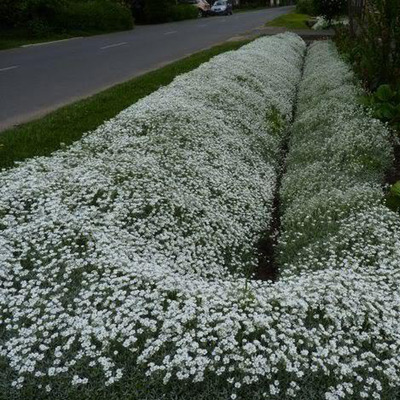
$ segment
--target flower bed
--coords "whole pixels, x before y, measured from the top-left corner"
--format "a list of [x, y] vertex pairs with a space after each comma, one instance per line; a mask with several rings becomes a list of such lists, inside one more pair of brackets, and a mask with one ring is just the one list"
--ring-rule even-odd
[[[389, 133], [383, 124], [364, 113], [358, 103], [357, 99], [361, 92], [353, 83], [354, 78], [348, 66], [341, 61], [335, 53], [333, 45], [318, 45], [310, 48], [306, 59], [304, 75], [300, 87], [296, 119], [293, 125], [289, 153], [287, 159], [287, 171], [283, 179], [280, 194], [283, 212], [282, 225], [284, 233], [281, 238], [282, 250], [281, 264], [288, 262], [292, 266], [282, 269], [292, 275], [294, 264], [298, 265], [297, 271], [302, 272], [305, 261], [317, 254], [319, 258], [325, 257], [329, 259], [331, 253], [337, 254], [339, 250], [330, 248], [330, 244], [348, 217], [380, 203], [382, 196], [382, 188], [383, 178], [392, 161], [392, 149], [389, 139]], [[317, 262], [312, 269], [326, 268], [325, 262], [321, 264]]]
[[282, 278], [292, 283], [298, 278], [305, 292], [297, 301], [305, 301], [303, 324], [296, 331], [306, 328], [313, 336], [311, 341], [303, 339], [309, 355], [309, 365], [303, 364], [298, 369], [315, 375], [310, 398], [333, 400], [345, 399], [393, 399], [398, 397], [400, 380], [399, 358], [400, 354], [399, 326], [400, 308], [398, 285], [400, 276], [400, 220], [382, 204], [382, 186], [385, 172], [392, 162], [392, 149], [389, 132], [383, 124], [367, 115], [358, 104], [359, 89], [353, 84], [354, 78], [348, 66], [340, 60], [332, 43], [319, 43], [309, 48], [306, 58], [304, 74], [299, 90], [299, 100], [287, 158], [287, 172], [283, 178], [280, 193], [282, 211], [282, 234], [280, 240]]
[[[17, 374], [12, 385], [22, 388], [34, 375], [40, 384], [56, 385], [66, 379], [75, 386], [92, 380], [101, 369], [107, 386], [123, 377], [114, 353], [119, 345], [130, 350], [129, 360], [134, 360], [138, 351], [139, 361], [146, 362], [163, 342], [158, 319], [169, 325], [169, 314], [175, 306], [175, 293], [188, 286], [190, 303], [194, 300], [192, 289], [205, 284], [204, 278], [213, 279], [247, 275], [257, 264], [257, 242], [269, 228], [277, 175], [281, 162], [281, 145], [292, 117], [297, 85], [300, 81], [305, 45], [295, 34], [257, 40], [235, 52], [225, 53], [173, 82], [129, 108], [68, 149], [56, 153], [50, 158], [36, 158], [0, 175], [0, 199], [3, 294], [0, 301], [6, 339], [1, 351]], [[203, 372], [196, 371], [193, 375], [199, 381]], [[149, 344], [155, 337], [159, 345]]]
[[[10, 365], [7, 378], [20, 387], [21, 398], [50, 399], [138, 398], [143, 399], [323, 399], [396, 398], [400, 384], [400, 299], [399, 292], [400, 223], [395, 215], [380, 204], [380, 179], [391, 158], [387, 130], [356, 106], [357, 88], [351, 83], [354, 78], [329, 43], [316, 44], [308, 53], [282, 190], [283, 211], [282, 262], [286, 264], [279, 282], [247, 281], [242, 265], [253, 266], [255, 254], [250, 250], [270, 214], [271, 191], [279, 164], [280, 140], [284, 132], [279, 115], [288, 123], [300, 68], [304, 44], [293, 35], [259, 40], [235, 53], [219, 57], [132, 107], [70, 149], [47, 159], [34, 160], [1, 176], [1, 271], [3, 283], [0, 301], [3, 323], [1, 353]], [[185, 227], [193, 225], [192, 240], [210, 239], [208, 250], [194, 255], [176, 249], [189, 249], [180, 220]], [[211, 67], [223, 64], [236, 79], [215, 78], [208, 87], [203, 78]], [[228, 240], [241, 243], [220, 266], [220, 257]], [[146, 199], [154, 199], [147, 208], [137, 206], [133, 215], [130, 208]], [[217, 219], [216, 225], [201, 218], [204, 214]], [[149, 227], [165, 227], [158, 237]], [[176, 214], [169, 211], [172, 198], [178, 209]], [[165, 216], [174, 216], [175, 230]], [[143, 233], [142, 243], [135, 234], [136, 229]], [[218, 188], [221, 202], [213, 201]], [[208, 104], [211, 114], [200, 111]], [[240, 233], [227, 229], [233, 225]]]

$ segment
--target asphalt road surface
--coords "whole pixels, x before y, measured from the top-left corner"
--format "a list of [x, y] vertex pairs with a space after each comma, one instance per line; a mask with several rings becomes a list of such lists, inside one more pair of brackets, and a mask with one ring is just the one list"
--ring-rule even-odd
[[143, 73], [261, 26], [266, 22], [290, 11], [294, 7], [282, 7], [264, 10], [238, 13], [225, 17], [212, 17], [158, 25], [137, 26], [134, 30], [103, 35], [68, 40], [8, 50], [0, 51], [0, 130], [34, 119], [64, 105], [96, 93], [104, 89]]

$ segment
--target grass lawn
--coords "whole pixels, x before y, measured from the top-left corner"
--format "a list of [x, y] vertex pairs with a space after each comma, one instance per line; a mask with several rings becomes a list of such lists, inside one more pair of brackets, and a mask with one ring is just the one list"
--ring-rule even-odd
[[0, 168], [12, 167], [15, 161], [19, 161], [36, 156], [45, 156], [60, 148], [62, 143], [68, 145], [81, 138], [84, 133], [94, 129], [107, 120], [111, 118], [127, 107], [156, 90], [161, 86], [169, 84], [176, 76], [194, 69], [214, 56], [225, 51], [234, 50], [249, 42], [247, 41], [238, 41], [236, 42], [229, 42], [200, 52], [124, 83], [113, 87], [93, 96], [56, 110], [42, 118], [5, 131], [0, 133]]
[[265, 26], [284, 27], [291, 29], [310, 29], [305, 22], [313, 17], [306, 14], [290, 13], [281, 16], [265, 24], [267, 25]]

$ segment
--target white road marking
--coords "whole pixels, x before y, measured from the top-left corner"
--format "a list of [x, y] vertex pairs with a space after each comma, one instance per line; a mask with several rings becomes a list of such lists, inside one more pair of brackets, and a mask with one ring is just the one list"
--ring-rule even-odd
[[164, 35], [168, 35], [177, 33], [179, 31], [168, 31], [170, 32], [165, 32]]
[[114, 44], [101, 47], [100, 49], [104, 50], [105, 49], [117, 47], [122, 46], [128, 44], [127, 42], [120, 42], [122, 43], [118, 43]]
[[11, 67], [0, 68], [0, 72], [3, 72], [16, 69], [20, 67], [18, 66], [9, 66]]
[[46, 42], [37, 43], [22, 45], [21, 47], [25, 48], [26, 47], [42, 46], [43, 45], [52, 44], [62, 42], [69, 41], [82, 38], [83, 37], [73, 37], [75, 38], [70, 38], [58, 40]]

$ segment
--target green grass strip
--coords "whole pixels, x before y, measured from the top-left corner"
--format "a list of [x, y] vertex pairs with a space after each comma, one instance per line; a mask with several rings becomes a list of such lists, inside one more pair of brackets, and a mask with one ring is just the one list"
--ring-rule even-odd
[[307, 26], [306, 21], [312, 18], [312, 17], [306, 14], [291, 13], [283, 15], [267, 23], [266, 26], [283, 27], [290, 29], [311, 29]]
[[27, 123], [0, 133], [0, 169], [12, 167], [15, 161], [20, 161], [37, 156], [47, 156], [61, 147], [61, 143], [68, 145], [81, 138], [84, 133], [94, 129], [140, 99], [148, 95], [160, 87], [169, 84], [176, 76], [194, 69], [214, 56], [226, 51], [237, 49], [250, 41], [236, 41], [222, 44], [203, 51], [199, 52], [154, 71], [145, 74], [101, 92], [91, 97], [61, 108], [40, 119]]

